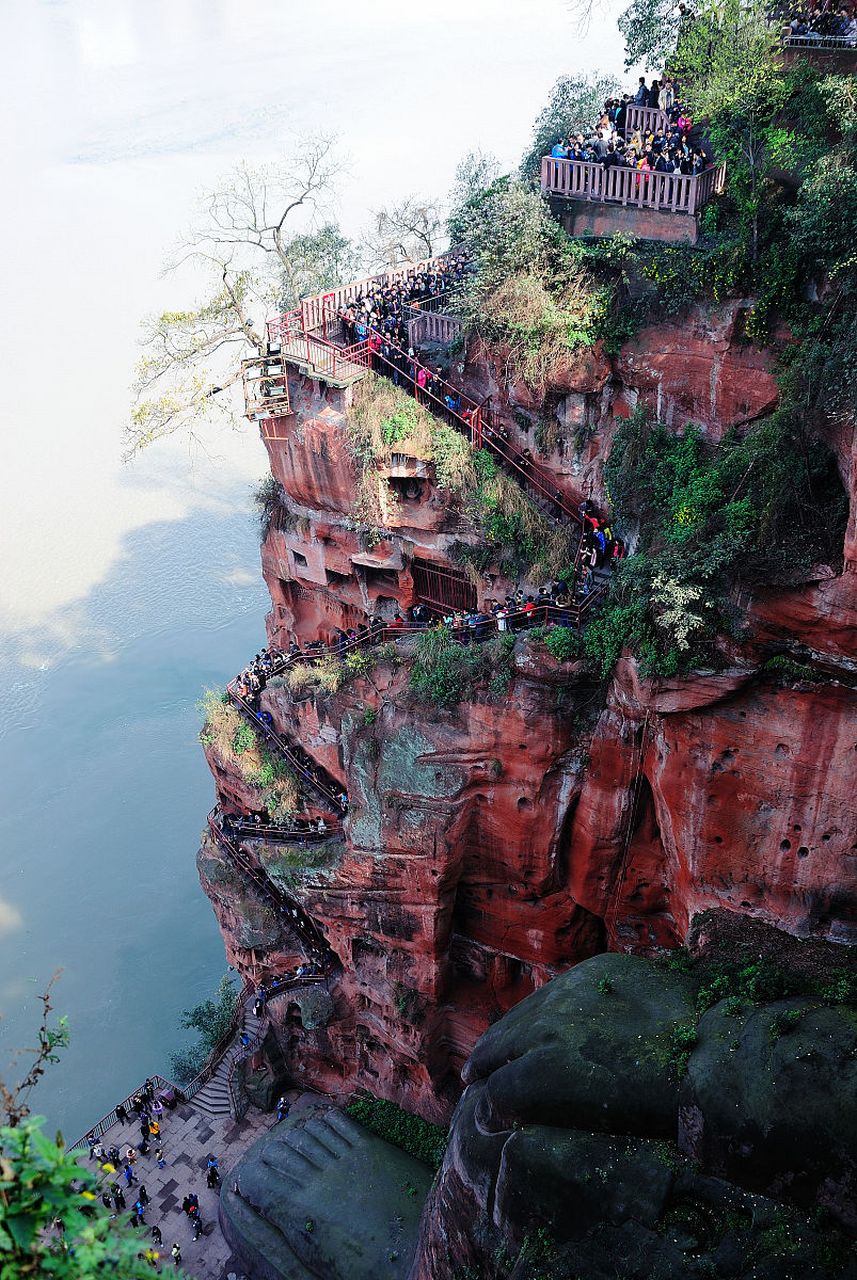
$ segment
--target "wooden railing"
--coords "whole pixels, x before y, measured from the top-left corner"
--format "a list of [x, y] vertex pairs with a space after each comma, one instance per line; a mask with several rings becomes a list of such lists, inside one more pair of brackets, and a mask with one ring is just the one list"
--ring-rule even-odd
[[409, 307], [405, 309], [407, 321], [409, 345], [416, 348], [426, 343], [448, 344], [460, 337], [463, 331], [463, 323], [459, 317], [446, 313], [424, 311], [420, 308]]
[[420, 273], [440, 268], [457, 251], [451, 249], [445, 253], [413, 263], [406, 263], [377, 274], [339, 286], [330, 291], [312, 296], [302, 301], [300, 313], [304, 330], [311, 330], [321, 325], [324, 310], [337, 310], [348, 305], [366, 293], [398, 283]]
[[630, 138], [634, 131], [638, 130], [643, 134], [648, 131], [655, 133], [660, 129], [666, 129], [668, 122], [667, 112], [660, 108], [653, 108], [629, 103], [626, 110], [625, 129], [625, 135], [626, 139]]
[[579, 201], [613, 203], [693, 216], [716, 194], [723, 193], [726, 165], [712, 166], [696, 176], [645, 171], [617, 165], [608, 167], [602, 164], [543, 157], [540, 184], [544, 193]]

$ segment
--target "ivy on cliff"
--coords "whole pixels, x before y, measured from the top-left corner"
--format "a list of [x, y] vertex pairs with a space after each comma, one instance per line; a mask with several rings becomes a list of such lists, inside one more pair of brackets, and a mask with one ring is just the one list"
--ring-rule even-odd
[[354, 1099], [346, 1108], [347, 1113], [374, 1133], [435, 1169], [439, 1168], [445, 1152], [448, 1139], [448, 1131], [403, 1109], [391, 1101], [367, 1096]]

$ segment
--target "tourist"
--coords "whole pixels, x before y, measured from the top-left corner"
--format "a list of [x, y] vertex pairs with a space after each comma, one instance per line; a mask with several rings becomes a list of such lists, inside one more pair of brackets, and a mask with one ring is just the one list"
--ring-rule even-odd
[[634, 104], [638, 106], [646, 106], [648, 99], [648, 92], [644, 76], [639, 76], [639, 84], [634, 99]]
[[276, 1104], [276, 1123], [278, 1123], [286, 1117], [289, 1113], [289, 1105], [285, 1096], [281, 1095]]
[[128, 1122], [129, 1117], [125, 1106], [121, 1103], [116, 1106], [115, 1111], [118, 1122], [124, 1125]]
[[194, 1242], [198, 1241], [203, 1232], [201, 1220], [198, 1215], [193, 1218], [193, 1240]]
[[156, 1224], [151, 1227], [150, 1233], [153, 1239], [158, 1245], [162, 1245], [162, 1234], [160, 1229]]
[[182, 1263], [182, 1256], [179, 1244], [176, 1241], [171, 1248], [171, 1255], [173, 1259], [175, 1268], [179, 1269]]
[[120, 1211], [125, 1210], [127, 1206], [126, 1199], [121, 1188], [117, 1187], [113, 1193], [113, 1197], [115, 1208], [117, 1213]]
[[138, 1191], [138, 1199], [145, 1207], [149, 1202], [149, 1196], [144, 1184], [140, 1184]]
[[156, 1148], [155, 1155], [158, 1168], [162, 1170], [165, 1168], [166, 1162], [162, 1148], [160, 1146]]
[[220, 1182], [220, 1177], [216, 1167], [209, 1167], [206, 1176], [206, 1183], [209, 1189], [216, 1188]]

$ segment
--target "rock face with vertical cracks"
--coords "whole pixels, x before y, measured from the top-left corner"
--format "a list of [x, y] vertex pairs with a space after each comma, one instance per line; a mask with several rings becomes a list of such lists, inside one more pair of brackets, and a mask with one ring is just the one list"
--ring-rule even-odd
[[[494, 1279], [586, 1276], [588, 1280], [736, 1277], [794, 1280], [855, 1276], [854, 1260], [839, 1255], [827, 1233], [811, 1226], [808, 1214], [822, 1207], [848, 1235], [857, 1227], [857, 1027], [852, 1010], [793, 999], [736, 1012], [722, 1002], [705, 1013], [693, 1044], [694, 1002], [689, 979], [634, 956], [604, 955], [583, 962], [524, 1001], [482, 1037], [464, 1069], [465, 1091], [454, 1116], [446, 1157], [423, 1213], [420, 1244], [409, 1280], [449, 1280], [466, 1273]], [[686, 1076], [676, 1045], [691, 1045]], [[786, 1030], [774, 1037], [770, 1028], [787, 1013]]]

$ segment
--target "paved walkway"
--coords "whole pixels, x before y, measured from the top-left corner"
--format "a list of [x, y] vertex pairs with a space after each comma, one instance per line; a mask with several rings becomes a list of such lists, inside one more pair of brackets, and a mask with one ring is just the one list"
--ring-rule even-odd
[[[195, 1108], [193, 1100], [163, 1114], [160, 1140], [167, 1166], [161, 1171], [154, 1157], [154, 1143], [148, 1157], [139, 1156], [134, 1167], [137, 1182], [127, 1189], [122, 1176], [104, 1175], [104, 1184], [115, 1179], [124, 1190], [128, 1208], [125, 1217], [130, 1218], [140, 1183], [145, 1185], [150, 1201], [146, 1215], [147, 1229], [140, 1229], [141, 1248], [155, 1247], [148, 1229], [156, 1224], [162, 1232], [161, 1265], [165, 1275], [174, 1269], [169, 1249], [178, 1241], [182, 1252], [184, 1271], [196, 1280], [222, 1280], [231, 1251], [218, 1226], [218, 1190], [205, 1186], [208, 1153], [218, 1157], [221, 1180], [227, 1183], [231, 1169], [252, 1143], [271, 1127], [275, 1116], [250, 1108], [243, 1119], [237, 1123], [228, 1116], [213, 1116]], [[114, 1123], [101, 1140], [106, 1149], [115, 1144], [121, 1150], [140, 1141], [139, 1124], [133, 1116], [126, 1125]], [[191, 1192], [198, 1194], [204, 1235], [194, 1243], [191, 1223], [180, 1207], [184, 1196]], [[320, 1096], [292, 1091], [286, 1095], [296, 1111], [324, 1101]], [[85, 1154], [80, 1162], [91, 1165]]]

